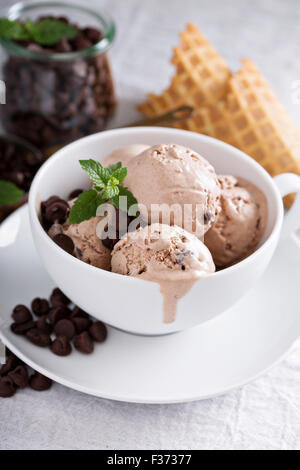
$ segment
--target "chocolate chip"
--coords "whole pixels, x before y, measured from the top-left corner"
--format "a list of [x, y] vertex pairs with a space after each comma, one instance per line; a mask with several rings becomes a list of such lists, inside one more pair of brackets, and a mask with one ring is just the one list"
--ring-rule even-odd
[[71, 354], [72, 350], [72, 348], [69, 341], [67, 337], [63, 336], [58, 336], [53, 342], [51, 346], [51, 351], [55, 354], [59, 356], [67, 356]]
[[70, 315], [70, 318], [73, 319], [77, 317], [80, 317], [89, 318], [89, 315], [84, 311], [77, 306], [75, 306]]
[[85, 35], [80, 34], [71, 41], [73, 48], [73, 50], [82, 50], [91, 46], [92, 44], [92, 42], [87, 38], [83, 36]]
[[64, 16], [61, 16], [57, 18], [57, 20], [63, 22], [67, 24], [69, 24], [69, 22], [68, 18]]
[[76, 198], [84, 191], [81, 189], [76, 189], [72, 191], [69, 195], [68, 199], [71, 200]]
[[61, 200], [54, 202], [46, 206], [45, 213], [44, 217], [46, 221], [47, 222], [52, 224], [56, 222], [60, 223], [64, 223], [66, 221], [69, 211], [69, 206], [67, 202], [62, 200]]
[[55, 307], [64, 305], [65, 306], [69, 305], [70, 301], [70, 300], [59, 288], [55, 288], [52, 293], [50, 299], [51, 305]]
[[42, 215], [44, 215], [46, 211], [46, 208], [55, 202], [59, 202], [61, 200], [57, 195], [56, 197], [55, 195], [50, 197], [46, 200], [41, 202], [41, 211]]
[[19, 324], [20, 323], [25, 323], [25, 322], [33, 320], [33, 318], [28, 308], [24, 305], [17, 305], [14, 309], [12, 315], [12, 317], [15, 323]]
[[93, 352], [94, 348], [93, 340], [92, 339], [88, 332], [84, 331], [79, 335], [75, 338], [74, 343], [75, 348], [79, 351], [86, 354], [90, 354]]
[[15, 389], [14, 384], [11, 378], [7, 376], [0, 378], [0, 397], [4, 398], [8, 398], [13, 396], [16, 392], [16, 387]]
[[21, 388], [25, 388], [27, 386], [29, 378], [28, 373], [26, 366], [22, 365], [16, 367], [13, 371], [9, 372], [9, 376], [12, 380], [15, 385]]
[[90, 318], [80, 317], [76, 317], [72, 319], [76, 329], [76, 333], [79, 334], [83, 332], [88, 330], [92, 323], [92, 320], [88, 319]]
[[17, 323], [10, 324], [12, 325], [10, 327], [12, 332], [17, 335], [23, 335], [30, 330], [36, 327], [36, 322], [32, 321], [29, 321], [21, 324]]
[[102, 244], [107, 248], [110, 250], [113, 250], [114, 246], [118, 243], [119, 239], [119, 238], [112, 239], [108, 238], [104, 238], [103, 240], [102, 238]]
[[58, 44], [57, 44], [55, 48], [57, 52], [65, 53], [70, 52], [72, 51], [72, 47], [66, 38], [62, 38]]
[[69, 317], [69, 309], [66, 307], [61, 305], [61, 306], [51, 308], [49, 314], [49, 318], [52, 325], [54, 325], [59, 321], [61, 320]]
[[7, 359], [5, 364], [3, 364], [0, 370], [0, 377], [3, 376], [7, 375], [7, 374], [18, 366], [22, 364], [22, 361], [14, 355], [12, 353]]
[[56, 323], [56, 324], [54, 328], [54, 331], [57, 336], [57, 337], [62, 336], [66, 337], [70, 341], [74, 336], [76, 332], [75, 327], [72, 321], [68, 319], [63, 319]]
[[106, 340], [107, 336], [107, 329], [103, 322], [98, 321], [98, 322], [93, 323], [89, 329], [89, 332], [93, 339], [97, 342], [103, 342]]
[[43, 333], [36, 328], [29, 330], [26, 334], [26, 336], [30, 342], [37, 346], [41, 347], [45, 347], [50, 346], [51, 342], [51, 340], [50, 336], [44, 333]]
[[52, 325], [48, 323], [46, 315], [42, 315], [38, 320], [36, 326], [39, 331], [45, 334], [49, 335], [51, 334], [53, 330], [53, 326]]
[[62, 233], [54, 236], [53, 241], [61, 248], [68, 253], [71, 254], [73, 253], [75, 247], [72, 239], [68, 236]]
[[31, 306], [32, 310], [36, 316], [40, 316], [48, 314], [48, 313], [50, 309], [49, 303], [46, 299], [36, 298], [32, 301], [32, 302]]
[[103, 36], [101, 32], [97, 29], [89, 27], [90, 28], [85, 28], [83, 32], [87, 39], [93, 43], [94, 44], [100, 41]]
[[37, 372], [35, 374], [30, 377], [29, 384], [32, 389], [36, 391], [45, 391], [49, 389], [52, 385], [52, 380]]

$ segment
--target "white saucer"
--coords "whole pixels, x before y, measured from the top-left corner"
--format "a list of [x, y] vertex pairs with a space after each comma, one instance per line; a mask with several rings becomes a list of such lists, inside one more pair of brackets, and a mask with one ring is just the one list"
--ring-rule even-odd
[[92, 395], [121, 401], [147, 403], [172, 403], [203, 399], [222, 394], [248, 382], [264, 372], [285, 354], [300, 334], [299, 295], [300, 261], [300, 248], [291, 240], [281, 243], [269, 268], [259, 285], [230, 310], [216, 319], [201, 326], [185, 332], [162, 337], [148, 337], [134, 336], [110, 328], [107, 342], [96, 346], [94, 354], [86, 356], [76, 352], [66, 358], [57, 357], [48, 350], [33, 346], [23, 338], [12, 334], [9, 328], [11, 310], [18, 303], [28, 304], [36, 296], [48, 297], [54, 285], [44, 270], [37, 256], [31, 237], [26, 205], [14, 213], [0, 227], [0, 337], [7, 346], [30, 366], [61, 384]]

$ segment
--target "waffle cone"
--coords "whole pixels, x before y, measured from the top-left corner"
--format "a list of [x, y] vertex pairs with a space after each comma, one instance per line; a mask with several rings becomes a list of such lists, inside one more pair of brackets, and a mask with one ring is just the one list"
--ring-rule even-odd
[[[181, 42], [179, 46], [174, 48], [174, 53], [172, 61], [176, 68], [176, 72], [171, 81], [170, 85], [161, 95], [149, 94], [147, 101], [141, 104], [138, 108], [143, 114], [149, 117], [153, 117], [162, 114], [182, 105], [190, 105], [197, 109], [197, 108], [210, 105], [216, 102], [226, 95], [227, 91], [228, 80], [231, 74], [229, 69], [223, 59], [206, 39], [193, 24], [188, 24], [186, 30], [181, 33]], [[190, 119], [184, 123], [176, 124], [177, 127], [188, 128]]]

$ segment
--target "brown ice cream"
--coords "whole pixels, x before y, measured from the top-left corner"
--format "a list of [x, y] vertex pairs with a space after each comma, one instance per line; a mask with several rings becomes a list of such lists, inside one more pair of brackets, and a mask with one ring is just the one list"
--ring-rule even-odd
[[97, 234], [97, 227], [99, 223], [103, 218], [97, 216], [77, 224], [70, 225], [66, 223], [62, 225], [58, 224], [54, 224], [49, 230], [48, 233], [51, 238], [60, 233], [63, 233], [72, 239], [75, 246], [74, 254], [75, 254], [77, 258], [96, 267], [106, 270], [111, 270], [111, 251], [104, 246]]
[[111, 251], [104, 246], [96, 231], [98, 225], [102, 218], [103, 217], [92, 217], [91, 219], [84, 221], [79, 224], [74, 224], [70, 225], [66, 224], [63, 227], [63, 233], [70, 237], [73, 241], [75, 246], [75, 253], [78, 258], [87, 263], [99, 268], [106, 270], [110, 270], [111, 266]]
[[112, 253], [112, 271], [120, 274], [132, 276], [159, 283], [164, 297], [164, 322], [171, 322], [175, 319], [177, 301], [188, 292], [196, 280], [202, 278], [215, 271], [215, 267], [210, 252], [202, 242], [196, 237], [180, 227], [161, 224], [153, 224], [127, 234], [116, 244]]
[[253, 184], [241, 178], [236, 178], [232, 176], [220, 176], [219, 179], [222, 190], [221, 197], [221, 211], [211, 229], [206, 233], [204, 241], [206, 245], [212, 254], [216, 266], [221, 267], [229, 266], [243, 259], [251, 254], [255, 250], [261, 239], [265, 229], [267, 217], [267, 203], [265, 195]]
[[[212, 225], [219, 210], [220, 186], [214, 169], [205, 158], [188, 148], [174, 144], [162, 144], [151, 147], [130, 160], [128, 164], [128, 174], [126, 180], [126, 184], [137, 199], [142, 216], [150, 223], [158, 222], [181, 226], [192, 233], [196, 233], [198, 237], [202, 236]], [[167, 208], [153, 207], [162, 204], [169, 206], [175, 205], [179, 211], [176, 216], [171, 210], [171, 218], [168, 217], [169, 213]], [[152, 205], [151, 218], [150, 216], [151, 204]]]
[[129, 160], [149, 148], [149, 146], [142, 144], [132, 144], [134, 145], [130, 145], [123, 147], [122, 147], [114, 151], [106, 157], [102, 163], [104, 167], [120, 162], [122, 162], [122, 166], [124, 167], [128, 166]]

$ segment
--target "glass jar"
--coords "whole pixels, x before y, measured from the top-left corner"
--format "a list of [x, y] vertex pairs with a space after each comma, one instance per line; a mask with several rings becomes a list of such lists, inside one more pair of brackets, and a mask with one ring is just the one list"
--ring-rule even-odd
[[10, 205], [0, 206], [0, 222], [9, 214], [27, 201], [27, 195], [32, 181], [36, 173], [44, 161], [44, 156], [38, 149], [28, 142], [13, 135], [7, 135], [0, 134], [0, 180], [10, 181], [19, 187], [23, 191], [24, 195], [22, 199], [18, 202]]
[[80, 6], [59, 2], [30, 2], [15, 3], [7, 12], [7, 17], [12, 20], [35, 20], [42, 17], [68, 18], [72, 24], [78, 24], [80, 28], [87, 27], [100, 29], [102, 37], [96, 44], [78, 51], [68, 52], [43, 52], [40, 47], [33, 44], [29, 49], [23, 45], [6, 39], [0, 41], [5, 52], [1, 77], [6, 86], [6, 104], [0, 106], [2, 124], [5, 130], [29, 141], [43, 151], [53, 146], [64, 144], [84, 136], [104, 129], [115, 108], [114, 88], [107, 53], [115, 35], [115, 27], [113, 22], [108, 16]]

